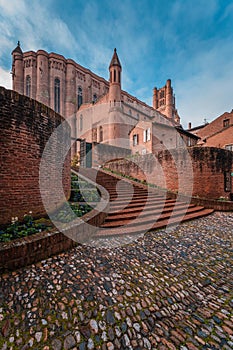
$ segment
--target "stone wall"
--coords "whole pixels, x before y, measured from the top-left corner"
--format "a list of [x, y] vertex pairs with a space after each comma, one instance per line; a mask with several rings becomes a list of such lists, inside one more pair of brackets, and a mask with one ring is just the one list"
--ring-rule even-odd
[[130, 159], [124, 159], [108, 162], [104, 165], [111, 170], [140, 179], [175, 192], [179, 190], [179, 193], [190, 195], [190, 189], [193, 185], [191, 196], [199, 196], [200, 198], [217, 199], [221, 197], [230, 199], [233, 192], [231, 176], [231, 189], [225, 192], [225, 173], [233, 173], [233, 152], [211, 147], [200, 148], [194, 147], [187, 150], [181, 148], [168, 151], [168, 150], [159, 152], [157, 158], [153, 154], [149, 154], [142, 156], [136, 156]]
[[[70, 127], [59, 114], [42, 104], [25, 96], [21, 95], [16, 92], [0, 87], [0, 177], [0, 224], [6, 224], [10, 222], [12, 217], [17, 217], [20, 219], [31, 210], [33, 217], [39, 217], [46, 213], [42, 202], [39, 183], [40, 165], [42, 155], [46, 144], [54, 130], [62, 123], [62, 140], [58, 137], [49, 151], [51, 158], [48, 171], [50, 181], [53, 185], [54, 195], [56, 196], [56, 187], [57, 179], [60, 174], [57, 166], [60, 155], [69, 149], [70, 137]], [[70, 189], [70, 156], [68, 151], [62, 171], [62, 180], [65, 197], [69, 197]]]

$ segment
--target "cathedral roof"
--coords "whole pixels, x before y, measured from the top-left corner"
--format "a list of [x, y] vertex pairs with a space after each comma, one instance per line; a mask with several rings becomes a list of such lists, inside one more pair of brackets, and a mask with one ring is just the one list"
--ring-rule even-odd
[[18, 53], [23, 54], [23, 53], [20, 46], [20, 42], [18, 41], [17, 47], [12, 51], [12, 55], [14, 53]]
[[111, 61], [110, 64], [109, 68], [113, 66], [119, 66], [121, 69], [121, 64], [116, 51], [116, 47], [114, 50], [114, 53]]

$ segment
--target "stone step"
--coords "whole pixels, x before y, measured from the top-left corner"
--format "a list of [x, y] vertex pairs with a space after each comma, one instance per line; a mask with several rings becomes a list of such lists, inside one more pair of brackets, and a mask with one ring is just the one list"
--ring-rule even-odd
[[[111, 197], [110, 195], [110, 200], [114, 203], [118, 202], [119, 200], [119, 203], [125, 202], [128, 203], [130, 199], [130, 201], [137, 201], [146, 202], [147, 200], [151, 200], [156, 198], [156, 195], [135, 195], [129, 194], [126, 196], [119, 196]], [[163, 198], [158, 196], [157, 196], [157, 198]]]
[[107, 189], [106, 185], [105, 187], [108, 191], [110, 195], [125, 196], [132, 194], [137, 195], [135, 194], [140, 195], [147, 195], [148, 191], [143, 189], [133, 188], [133, 192], [132, 189], [122, 189], [121, 187], [120, 191], [116, 191], [116, 189]]
[[164, 202], [165, 200], [169, 202], [175, 202], [175, 200], [174, 199], [170, 199], [166, 200], [164, 197], [158, 196], [149, 196], [151, 197], [137, 198], [131, 198], [129, 203], [128, 200], [129, 198], [123, 200], [115, 199], [117, 200], [112, 200], [112, 202], [110, 202], [110, 207], [113, 208], [117, 209], [118, 205], [120, 207], [122, 207], [122, 205], [127, 204], [127, 208], [132, 207], [142, 206], [146, 204], [147, 203], [153, 203], [156, 205], [157, 203]]
[[110, 237], [126, 235], [132, 236], [135, 235], [149, 231], [165, 228], [169, 223], [169, 227], [176, 224], [209, 215], [210, 214], [215, 210], [211, 209], [204, 209], [201, 211], [195, 212], [188, 214], [187, 214], [181, 218], [180, 216], [172, 217], [173, 218], [170, 217], [160, 221], [154, 223], [152, 226], [148, 227], [148, 225], [136, 225], [129, 227], [128, 226], [128, 225], [115, 228], [100, 228], [93, 237], [93, 239], [106, 237], [104, 238]]
[[[120, 217], [116, 220], [112, 220], [108, 222], [107, 223], [105, 219], [105, 223], [100, 227], [108, 227], [110, 228], [123, 226], [127, 224], [127, 227], [130, 227], [132, 225], [142, 225], [146, 224], [150, 225], [151, 223], [159, 221], [170, 218], [172, 215], [172, 217], [181, 216], [191, 213], [198, 212], [204, 209], [200, 206], [191, 205], [191, 206], [187, 208], [187, 204], [182, 203], [184, 204], [182, 206], [178, 208], [174, 207], [166, 209], [165, 210], [161, 212], [161, 210], [150, 212], [146, 212], [141, 215], [133, 216], [128, 216], [128, 219], [123, 219]], [[174, 211], [172, 210], [175, 209]]]
[[[105, 222], [122, 219], [122, 220], [131, 218], [132, 219], [136, 217], [143, 211], [143, 215], [149, 215], [151, 212], [156, 213], [161, 213], [162, 208], [162, 212], [171, 211], [176, 205], [176, 208], [184, 207], [184, 204], [185, 203], [179, 202], [178, 201], [175, 205], [175, 200], [171, 202], [163, 202], [159, 203], [155, 206], [154, 203], [148, 204], [145, 206], [132, 207], [128, 208], [128, 207], [118, 212], [114, 211], [116, 212], [109, 213], [107, 218], [106, 218]], [[194, 207], [196, 205], [192, 204], [191, 203], [190, 207]], [[185, 204], [186, 208], [188, 204]]]
[[[206, 209], [203, 207], [185, 203], [181, 201], [179, 202], [174, 199], [167, 199], [157, 193], [155, 189], [146, 189], [134, 183], [129, 183], [129, 180], [116, 178], [111, 175], [96, 169], [82, 169], [81, 173], [85, 176], [96, 182], [106, 188], [110, 196], [110, 206], [109, 213], [103, 224], [98, 230], [94, 238], [103, 237], [108, 237], [124, 235], [133, 235], [143, 233], [149, 230], [160, 229], [173, 224], [178, 224], [181, 222], [201, 217], [212, 213], [213, 209]], [[116, 187], [119, 180], [121, 183], [119, 189]]]

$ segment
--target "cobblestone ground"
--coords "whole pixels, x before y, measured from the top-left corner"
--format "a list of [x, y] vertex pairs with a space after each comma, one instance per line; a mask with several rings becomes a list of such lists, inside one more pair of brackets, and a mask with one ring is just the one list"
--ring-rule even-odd
[[182, 224], [168, 232], [164, 230], [149, 233], [135, 242], [115, 249], [85, 247], [80, 246], [68, 252], [23, 269], [1, 276], [0, 311], [0, 328], [1, 332], [0, 349], [42, 349], [46, 350], [75, 349], [190, 349], [233, 349], [233, 302], [232, 285], [233, 281], [232, 266], [233, 247], [232, 243], [233, 213], [215, 213], [208, 217]]

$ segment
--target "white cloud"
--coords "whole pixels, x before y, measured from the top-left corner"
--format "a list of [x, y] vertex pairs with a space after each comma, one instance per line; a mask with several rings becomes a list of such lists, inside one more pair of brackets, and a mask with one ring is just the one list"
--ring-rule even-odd
[[11, 84], [12, 78], [10, 72], [5, 70], [0, 67], [0, 86], [2, 86], [8, 89], [11, 89], [11, 85], [13, 84]]
[[5, 0], [0, 0], [1, 25], [0, 26], [1, 36], [0, 49], [2, 52], [6, 52], [6, 47], [13, 49], [16, 46], [17, 40], [20, 40], [23, 50], [37, 50], [40, 48], [44, 48], [44, 49], [56, 47], [56, 51], [60, 52], [67, 51], [74, 52], [79, 46], [73, 34], [69, 29], [68, 25], [64, 21], [58, 17], [55, 17], [51, 12], [48, 6], [49, 2], [43, 3], [43, 7], [40, 2], [32, 2], [28, 0], [20, 0], [22, 1], [15, 0], [6, 2]]
[[[167, 9], [162, 5], [144, 3], [143, 7], [139, 1], [126, 0], [118, 5], [116, 10], [115, 3], [106, 1], [101, 5], [94, 0], [90, 0], [80, 6], [80, 10], [71, 18], [64, 20], [68, 2], [62, 10], [54, 0], [33, 1], [29, 0], [0, 0], [0, 50], [3, 54], [0, 58], [0, 63], [3, 67], [0, 72], [0, 83], [10, 88], [11, 75], [6, 70], [10, 70], [11, 60], [10, 53], [20, 39], [23, 51], [43, 49], [49, 51], [54, 51], [72, 59], [102, 76], [108, 79], [108, 65], [112, 56], [114, 47], [117, 47], [122, 66], [122, 87], [131, 94], [151, 105], [153, 86], [163, 87], [167, 78], [171, 78], [177, 100], [177, 107], [184, 125], [191, 121], [195, 124], [202, 123], [204, 118], [212, 118], [231, 108], [232, 94], [233, 68], [231, 57], [233, 57], [233, 35], [225, 32], [216, 25], [216, 14], [219, 8], [219, 0], [209, 0], [206, 7], [206, 0], [196, 0], [195, 6], [190, 2], [184, 2], [180, 0], [168, 1]], [[226, 7], [218, 21], [224, 25], [226, 20], [230, 21], [232, 10], [232, 4]], [[210, 39], [206, 35], [208, 26], [213, 26]]]

